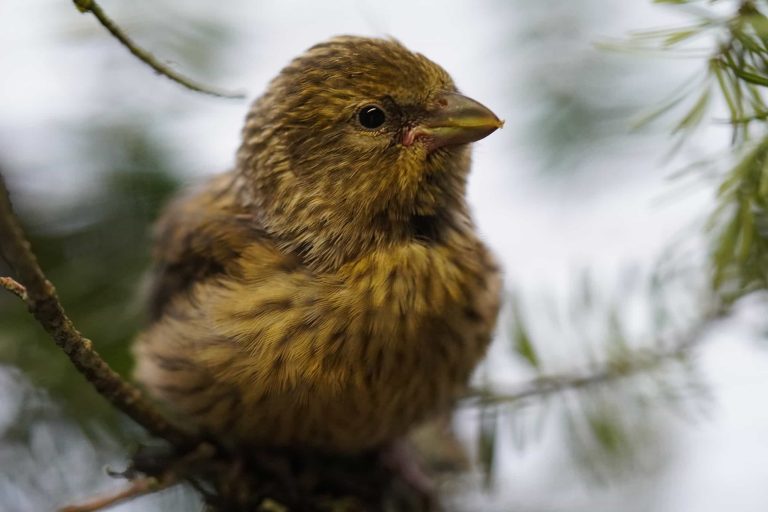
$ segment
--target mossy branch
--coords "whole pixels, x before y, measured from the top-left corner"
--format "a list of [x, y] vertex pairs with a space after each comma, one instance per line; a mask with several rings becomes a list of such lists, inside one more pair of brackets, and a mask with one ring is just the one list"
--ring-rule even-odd
[[68, 317], [59, 301], [53, 285], [47, 280], [36, 259], [14, 213], [2, 173], [0, 173], [0, 253], [16, 274], [16, 280], [8, 277], [0, 278], [0, 286], [10, 291], [26, 302], [30, 312], [55, 342], [67, 355], [74, 366], [110, 403], [130, 417], [152, 434], [178, 447], [193, 447], [198, 442], [187, 432], [171, 423], [146, 400], [138, 389], [125, 381], [115, 372], [108, 365], [93, 348], [91, 341], [81, 335]]
[[81, 13], [92, 13], [100, 23], [106, 29], [132, 54], [160, 74], [190, 90], [218, 97], [234, 99], [241, 99], [245, 97], [244, 93], [235, 91], [228, 91], [211, 87], [184, 76], [163, 64], [153, 55], [133, 42], [123, 30], [111, 20], [94, 0], [72, 0]]

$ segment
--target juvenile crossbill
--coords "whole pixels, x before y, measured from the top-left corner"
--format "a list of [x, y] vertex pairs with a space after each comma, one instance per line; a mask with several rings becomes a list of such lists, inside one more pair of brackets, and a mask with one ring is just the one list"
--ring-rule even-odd
[[235, 168], [172, 203], [158, 223], [151, 300], [151, 323], [136, 343], [137, 379], [181, 420], [233, 448], [286, 447], [349, 455], [383, 446], [403, 436], [419, 422], [452, 406], [489, 343], [499, 306], [500, 278], [494, 259], [475, 232], [465, 197], [471, 142], [484, 138], [503, 124], [489, 109], [459, 93], [451, 78], [439, 65], [391, 40], [341, 36], [312, 47], [285, 67], [251, 108], [246, 120]]

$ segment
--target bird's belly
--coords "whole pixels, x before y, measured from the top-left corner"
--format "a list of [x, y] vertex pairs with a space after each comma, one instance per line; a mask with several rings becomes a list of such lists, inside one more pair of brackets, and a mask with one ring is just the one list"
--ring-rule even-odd
[[[286, 382], [286, 386], [265, 391], [250, 405], [244, 404], [240, 419], [231, 431], [241, 443], [272, 446], [278, 445], [293, 447], [302, 446], [335, 452], [357, 452], [372, 448], [403, 435], [416, 424], [432, 414], [448, 408], [463, 388], [472, 370], [483, 353], [490, 334], [479, 329], [466, 329], [462, 332], [452, 331], [448, 322], [443, 322], [443, 328], [433, 329], [433, 338], [424, 333], [424, 339], [394, 342], [390, 339], [348, 339], [349, 343], [370, 347], [366, 350], [352, 350], [353, 354], [338, 354], [326, 361], [327, 371], [314, 371], [323, 361], [307, 361], [306, 373]], [[316, 357], [329, 359], [327, 354], [318, 353]]]
[[137, 378], [178, 412], [180, 417], [197, 425], [231, 445], [308, 447], [335, 453], [364, 451], [398, 438], [429, 415], [449, 407], [462, 390], [489, 343], [498, 309], [500, 280], [497, 272], [481, 251], [462, 266], [449, 255], [444, 258], [417, 246], [358, 263], [344, 279], [328, 284], [307, 274], [242, 277], [224, 286], [214, 283], [197, 287], [190, 302], [204, 308], [199, 316], [175, 319], [170, 315], [144, 334], [138, 344]]

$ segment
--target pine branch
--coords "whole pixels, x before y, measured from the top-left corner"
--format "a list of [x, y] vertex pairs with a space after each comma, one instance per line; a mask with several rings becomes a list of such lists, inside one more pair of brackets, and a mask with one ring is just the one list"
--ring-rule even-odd
[[165, 440], [178, 447], [193, 447], [198, 443], [189, 433], [171, 423], [143, 398], [142, 393], [115, 373], [93, 348], [91, 341], [80, 334], [66, 314], [58, 299], [54, 286], [47, 280], [37, 261], [13, 211], [8, 192], [0, 171], [0, 253], [16, 274], [17, 281], [6, 276], [0, 279], [0, 285], [22, 299], [27, 305], [30, 312], [55, 342], [67, 355], [77, 370], [92, 384], [94, 388], [112, 404], [154, 435]]
[[190, 90], [218, 97], [234, 99], [241, 99], [245, 97], [244, 93], [222, 90], [211, 87], [186, 77], [161, 63], [154, 55], [135, 44], [121, 28], [112, 21], [94, 0], [73, 0], [74, 4], [81, 13], [91, 12], [100, 23], [106, 29], [132, 54], [160, 74]]
[[521, 384], [515, 389], [504, 391], [485, 388], [473, 389], [465, 399], [463, 405], [474, 406], [490, 406], [517, 403], [523, 400], [542, 397], [561, 392], [583, 389], [606, 384], [652, 371], [666, 363], [685, 358], [701, 341], [705, 332], [715, 321], [724, 317], [726, 313], [723, 308], [718, 307], [709, 312], [689, 330], [677, 339], [661, 348], [643, 348], [627, 352], [618, 360], [611, 360], [592, 370], [579, 373], [553, 374], [541, 374], [529, 381]]

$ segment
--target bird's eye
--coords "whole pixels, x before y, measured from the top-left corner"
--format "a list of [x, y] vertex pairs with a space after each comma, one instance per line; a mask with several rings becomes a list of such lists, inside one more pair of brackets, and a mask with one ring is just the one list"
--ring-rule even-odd
[[358, 114], [358, 120], [362, 126], [368, 129], [374, 129], [383, 125], [386, 120], [386, 115], [382, 108], [375, 105], [367, 105], [360, 110]]

